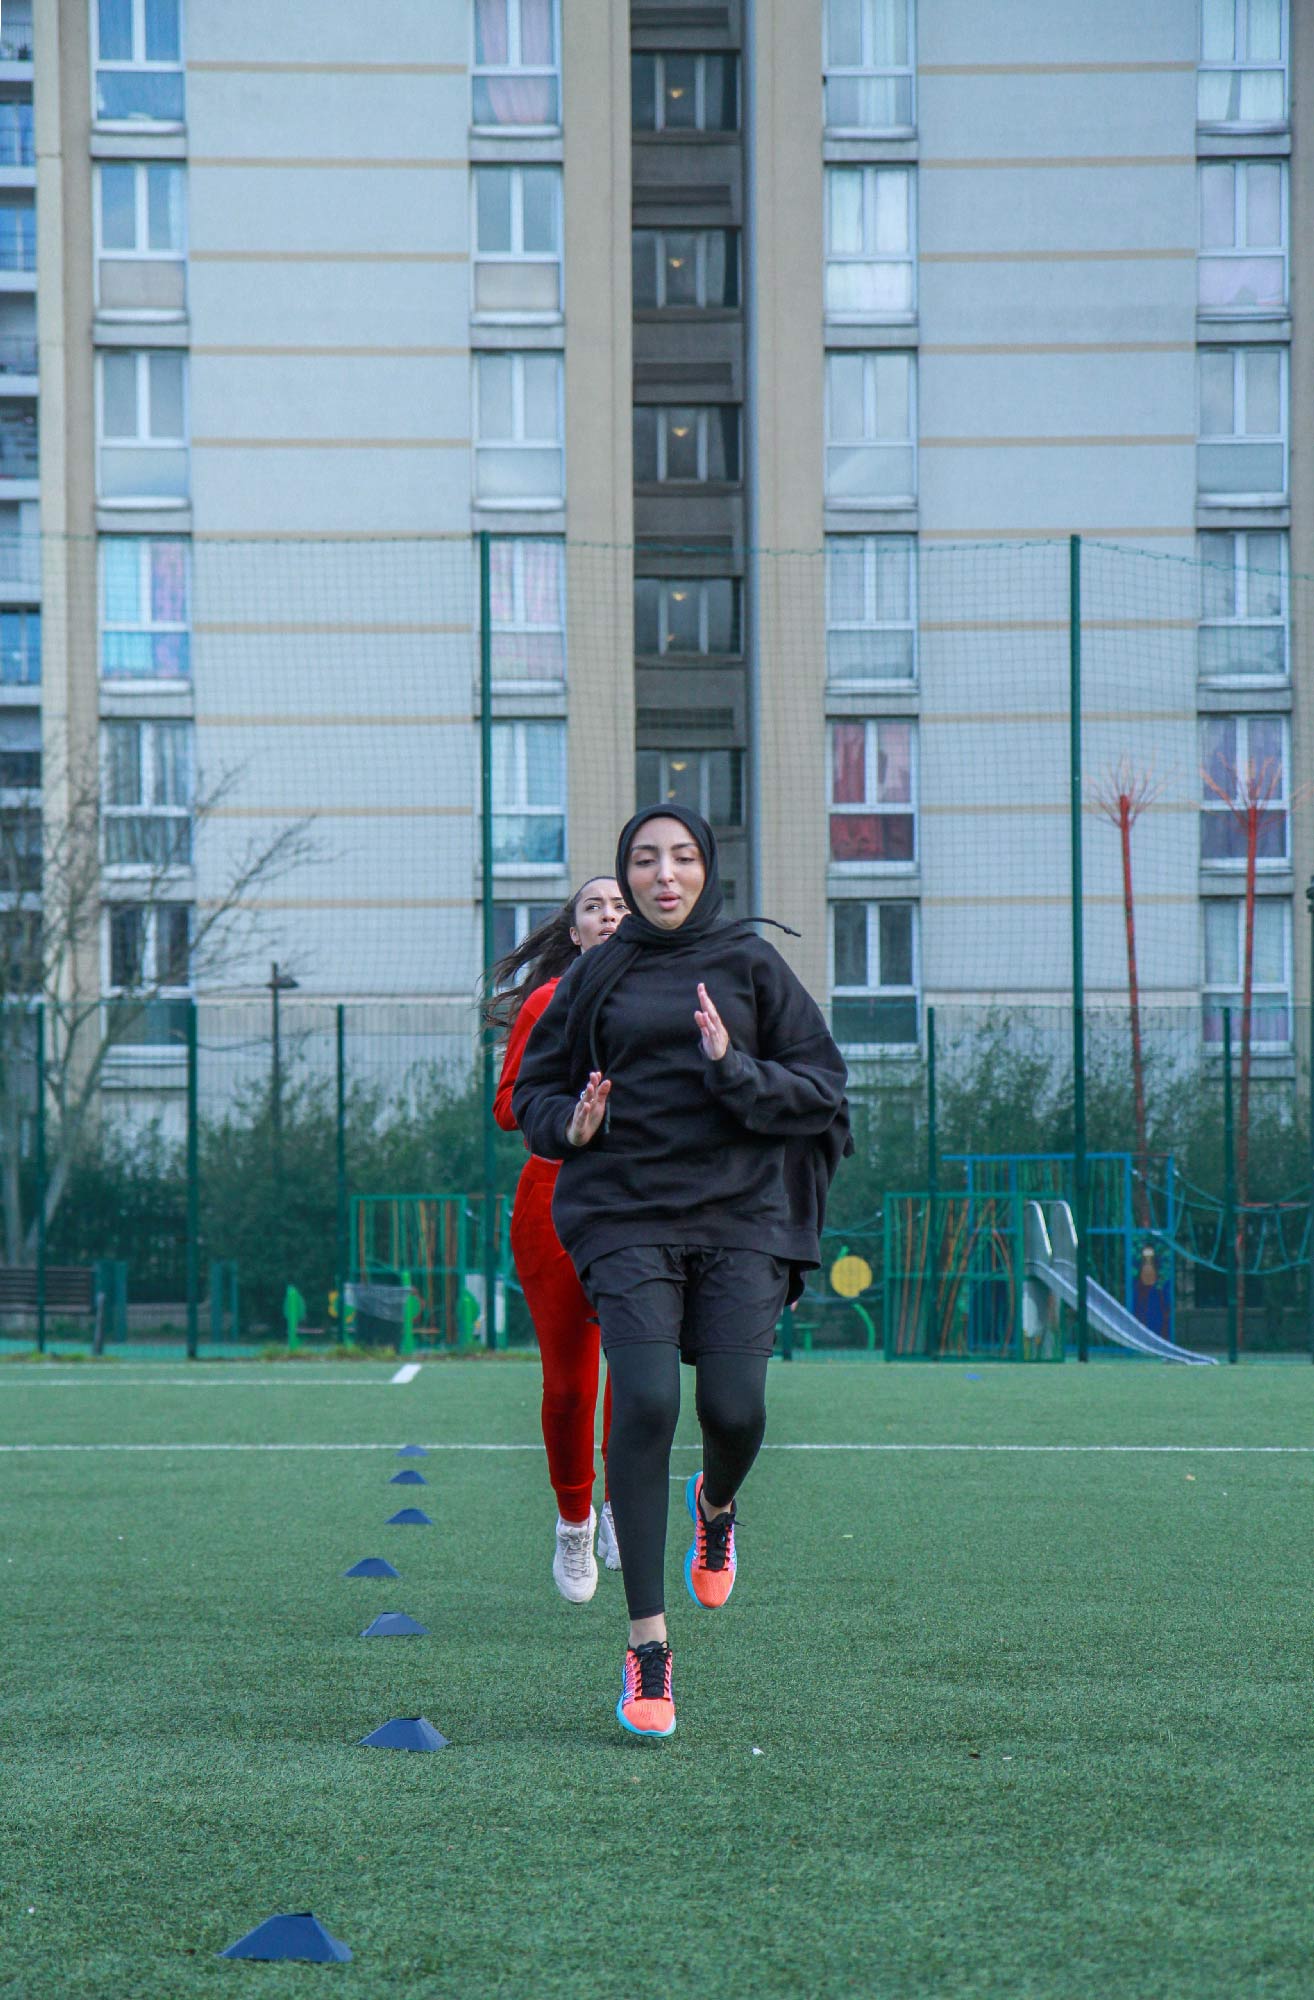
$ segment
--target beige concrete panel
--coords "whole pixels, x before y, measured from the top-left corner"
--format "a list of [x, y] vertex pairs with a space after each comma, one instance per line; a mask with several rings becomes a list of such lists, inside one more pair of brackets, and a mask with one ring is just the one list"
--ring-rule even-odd
[[574, 0], [563, 10], [564, 234], [567, 525], [568, 763], [568, 850], [574, 879], [611, 867], [618, 830], [634, 807], [633, 561], [630, 235], [631, 231], [630, 122], [628, 11], [607, 0]]
[[[750, 448], [757, 453], [757, 512], [753, 537], [760, 550], [819, 551], [822, 541], [822, 265], [823, 217], [821, 95], [801, 88], [800, 80], [814, 75], [819, 61], [820, 7], [770, 0], [756, 9], [752, 201], [755, 221], [754, 319], [749, 333], [756, 347], [756, 406], [752, 414]], [[811, 992], [824, 999], [827, 988], [824, 573], [819, 555], [758, 557], [758, 668], [760, 847], [759, 907], [803, 931], [801, 941], [773, 936]]]

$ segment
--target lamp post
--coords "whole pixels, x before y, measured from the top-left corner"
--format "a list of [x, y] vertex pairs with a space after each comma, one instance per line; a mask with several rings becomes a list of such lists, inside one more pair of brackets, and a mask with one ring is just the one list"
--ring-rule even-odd
[[271, 977], [267, 985], [271, 995], [271, 1126], [273, 1161], [276, 1187], [282, 1184], [282, 1133], [280, 1015], [279, 997], [281, 993], [299, 989], [299, 982], [275, 962], [271, 966]]

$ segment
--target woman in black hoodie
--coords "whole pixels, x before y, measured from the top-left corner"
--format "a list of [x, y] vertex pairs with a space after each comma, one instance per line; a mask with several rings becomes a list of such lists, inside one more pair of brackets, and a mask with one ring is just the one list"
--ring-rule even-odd
[[803, 1270], [817, 1266], [828, 1183], [848, 1139], [845, 1066], [819, 1010], [780, 955], [744, 922], [724, 921], [715, 836], [699, 814], [663, 805], [635, 816], [621, 833], [616, 872], [632, 912], [615, 935], [568, 970], [530, 1039], [513, 1096], [515, 1118], [534, 1154], [563, 1161], [553, 1201], [554, 1226], [598, 1312], [613, 1394], [609, 1479], [631, 1623], [617, 1718], [636, 1735], [670, 1735], [675, 1726], [663, 1591], [670, 1451], [679, 1409], [679, 1362], [694, 1364], [704, 1463], [685, 1490], [695, 1534], [684, 1577], [697, 1604], [723, 1606], [736, 1580], [735, 1497], [763, 1441], [767, 1365], [780, 1312], [801, 1293]]

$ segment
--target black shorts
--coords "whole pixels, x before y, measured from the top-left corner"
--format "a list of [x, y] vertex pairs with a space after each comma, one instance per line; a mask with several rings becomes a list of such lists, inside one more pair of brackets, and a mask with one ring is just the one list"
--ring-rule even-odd
[[584, 1290], [597, 1310], [604, 1352], [623, 1345], [655, 1342], [679, 1347], [682, 1360], [692, 1363], [708, 1352], [772, 1353], [777, 1324], [785, 1307], [790, 1275], [790, 1261], [753, 1249], [676, 1246], [629, 1246], [593, 1259], [581, 1275]]

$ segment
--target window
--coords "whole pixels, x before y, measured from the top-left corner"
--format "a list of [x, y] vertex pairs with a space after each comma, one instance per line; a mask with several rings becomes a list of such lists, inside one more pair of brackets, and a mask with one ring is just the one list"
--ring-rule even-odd
[[[1290, 1046], [1291, 1037], [1291, 905], [1285, 898], [1260, 897], [1254, 907], [1251, 1038], [1253, 1046], [1275, 1048]], [[1209, 899], [1204, 904], [1204, 969], [1203, 1024], [1206, 1044], [1221, 1045], [1223, 1038], [1222, 1008], [1233, 1009], [1232, 1048], [1239, 1053], [1243, 1029], [1241, 1013], [1245, 982], [1245, 898]]]
[[561, 903], [518, 903], [495, 903], [493, 913], [493, 953], [495, 961], [499, 961], [524, 942], [534, 929], [560, 913]]
[[0, 405], [0, 477], [23, 480], [34, 480], [38, 477], [39, 463], [38, 425], [35, 410], [11, 407], [7, 409]]
[[730, 309], [740, 305], [738, 232], [727, 230], [675, 230], [635, 229], [632, 238], [633, 305], [635, 310]]
[[912, 536], [845, 536], [826, 539], [827, 661], [829, 680], [841, 683], [911, 681], [917, 672], [917, 543]]
[[911, 131], [914, 120], [913, 95], [914, 29], [913, 0], [825, 0], [824, 26], [825, 124], [833, 132], [876, 132]]
[[110, 1036], [120, 1046], [180, 1048], [186, 1041], [188, 1000], [191, 976], [191, 908], [181, 903], [109, 904], [106, 916], [106, 994], [110, 1002]]
[[0, 790], [35, 790], [40, 788], [42, 779], [41, 720], [38, 713], [0, 710]]
[[558, 315], [561, 310], [561, 169], [557, 167], [498, 167], [476, 167], [473, 178], [475, 222], [474, 307], [477, 314]]
[[858, 505], [911, 505], [915, 498], [914, 424], [915, 376], [912, 356], [901, 353], [830, 353], [826, 359], [826, 499], [831, 503]]
[[917, 937], [916, 906], [909, 902], [842, 901], [831, 904], [831, 952], [832, 1030], [836, 1040], [844, 1047], [906, 1047], [918, 1044]]
[[561, 506], [564, 495], [564, 458], [562, 446], [562, 360], [559, 354], [498, 354], [483, 354], [476, 358], [476, 500], [504, 507]]
[[1198, 662], [1201, 679], [1211, 680], [1256, 676], [1284, 679], [1288, 676], [1287, 539], [1285, 532], [1207, 532], [1198, 537], [1201, 583], [1201, 622], [1198, 635]]
[[29, 810], [7, 808], [0, 810], [0, 896], [9, 897], [37, 894], [41, 891], [42, 855], [42, 821], [40, 813]]
[[892, 167], [828, 167], [826, 172], [826, 310], [834, 319], [907, 318], [914, 313], [913, 176], [908, 169]]
[[99, 498], [104, 501], [163, 504], [185, 500], [188, 492], [188, 461], [185, 408], [185, 356], [177, 350], [108, 350], [100, 355], [100, 401]]
[[478, 127], [555, 128], [560, 125], [560, 93], [557, 10], [555, 0], [475, 0], [475, 46], [473, 80], [473, 122]]
[[[12, 167], [30, 166], [34, 164], [34, 142], [33, 109], [30, 103], [0, 100], [0, 165]], [[5, 32], [7, 36], [10, 32], [6, 10]], [[0, 54], [0, 60], [7, 60]]]
[[32, 0], [6, 0], [1, 12], [3, 17], [0, 23], [0, 62], [31, 62], [33, 58], [33, 35]]
[[561, 542], [512, 539], [492, 541], [490, 548], [492, 674], [495, 680], [520, 682], [563, 681], [565, 670], [564, 596], [564, 546]]
[[171, 164], [105, 163], [97, 169], [97, 303], [106, 310], [182, 312], [185, 302], [185, 175], [183, 167]]
[[560, 869], [565, 866], [566, 726], [558, 722], [508, 722], [492, 724], [493, 775], [493, 846], [495, 867]]
[[1272, 315], [1287, 308], [1287, 241], [1286, 168], [1282, 161], [1210, 162], [1202, 164], [1199, 171], [1200, 201], [1199, 305], [1202, 313]]
[[41, 678], [41, 614], [37, 609], [0, 609], [0, 686], [38, 686]]
[[640, 132], [736, 131], [739, 123], [737, 64], [733, 55], [674, 53], [634, 55], [631, 60], [632, 127]]
[[872, 866], [909, 866], [916, 860], [915, 726], [905, 721], [839, 721], [830, 725], [830, 860]]
[[17, 199], [4, 200], [0, 197], [0, 270], [16, 273], [33, 273], [36, 269], [36, 220], [34, 207]]
[[642, 804], [675, 803], [699, 812], [713, 827], [740, 827], [743, 823], [742, 753], [735, 749], [639, 751], [636, 760], [636, 790]]
[[100, 656], [102, 677], [109, 679], [147, 681], [174, 681], [190, 677], [188, 544], [184, 540], [119, 536], [103, 538], [100, 545]]
[[187, 722], [108, 721], [102, 725], [102, 816], [105, 865], [160, 869], [189, 866], [192, 858], [192, 813], [194, 790], [192, 725]]
[[1200, 409], [1200, 442], [1197, 450], [1199, 494], [1210, 499], [1272, 504], [1284, 499], [1286, 488], [1287, 353], [1280, 347], [1205, 348], [1199, 355]]
[[736, 406], [674, 406], [636, 405], [633, 414], [634, 477], [636, 484], [685, 483], [733, 483], [739, 480], [739, 413]]
[[1285, 0], [1201, 0], [1201, 57], [1198, 84], [1198, 121], [1204, 125], [1241, 128], [1285, 125], [1287, 118], [1287, 24]]
[[1201, 723], [1201, 862], [1211, 865], [1245, 865], [1251, 821], [1259, 866], [1289, 866], [1288, 826], [1289, 804], [1287, 725], [1282, 715], [1209, 716]]
[[181, 0], [95, 0], [92, 9], [95, 71], [95, 117], [109, 123], [182, 123], [185, 114], [181, 40]]
[[637, 654], [672, 658], [738, 654], [740, 649], [739, 583], [733, 579], [676, 580], [663, 578], [635, 578], [635, 645]]

